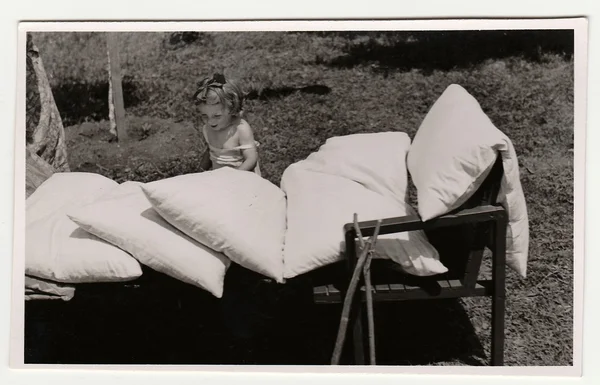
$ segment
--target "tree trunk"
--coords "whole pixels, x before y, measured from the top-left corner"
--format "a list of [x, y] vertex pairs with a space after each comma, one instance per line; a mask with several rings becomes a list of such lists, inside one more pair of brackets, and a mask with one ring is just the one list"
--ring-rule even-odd
[[119, 54], [119, 46], [118, 35], [114, 32], [106, 32], [107, 41], [107, 45], [109, 60], [109, 79], [111, 86], [109, 90], [110, 92], [109, 107], [112, 103], [115, 118], [117, 137], [118, 142], [126, 142], [128, 138], [127, 125], [125, 118], [124, 100], [123, 96], [120, 59]]
[[107, 49], [107, 54], [108, 60], [107, 64], [109, 91], [108, 95], [109, 117], [109, 131], [114, 137], [118, 137], [117, 130], [117, 126], [115, 114], [114, 100], [113, 93], [113, 89], [112, 85], [113, 81], [111, 74], [110, 53]]
[[[31, 151], [31, 155], [36, 155], [57, 171], [70, 171], [68, 163], [64, 129], [60, 115], [55, 103], [49, 83], [37, 47], [33, 44], [32, 37], [28, 33], [27, 42], [26, 107], [26, 137], [27, 149]], [[28, 156], [27, 172], [30, 172], [30, 157]], [[39, 162], [33, 162], [32, 167], [37, 164], [39, 167]]]

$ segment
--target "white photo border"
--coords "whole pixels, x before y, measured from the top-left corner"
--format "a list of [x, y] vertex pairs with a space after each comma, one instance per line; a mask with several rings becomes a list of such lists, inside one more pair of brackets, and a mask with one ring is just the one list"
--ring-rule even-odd
[[[562, 19], [477, 19], [455, 20], [339, 20], [249, 21], [164, 22], [26, 22], [19, 24], [18, 43], [17, 111], [16, 116], [17, 124], [14, 153], [15, 157], [14, 214], [14, 252], [12, 269], [11, 346], [10, 366], [21, 370], [31, 368], [101, 372], [117, 370], [130, 371], [163, 371], [167, 372], [192, 371], [202, 371], [224, 373], [246, 372], [251, 373], [284, 373], [305, 374], [310, 373], [333, 374], [430, 374], [526, 376], [576, 376], [581, 375], [583, 330], [584, 242], [586, 132], [588, 68], [587, 63], [587, 20], [583, 18], [566, 18]], [[16, 160], [25, 159], [24, 129], [25, 125], [25, 33], [36, 31], [167, 31], [190, 30], [223, 31], [251, 31], [324, 30], [329, 29], [367, 30], [371, 29], [388, 30], [420, 30], [571, 29], [575, 31], [575, 191], [574, 265], [574, 312], [573, 367], [454, 367], [331, 367], [327, 366], [311, 367], [282, 366], [274, 367], [205, 366], [91, 365], [23, 365], [23, 323], [24, 301], [23, 289], [24, 253], [24, 185], [25, 163]], [[111, 375], [103, 374], [108, 379]]]

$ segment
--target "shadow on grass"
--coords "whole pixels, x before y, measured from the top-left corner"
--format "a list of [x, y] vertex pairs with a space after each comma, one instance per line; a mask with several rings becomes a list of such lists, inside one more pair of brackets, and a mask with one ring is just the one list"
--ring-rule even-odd
[[[348, 68], [363, 64], [371, 64], [384, 70], [393, 69], [404, 71], [418, 69], [428, 72], [435, 70], [449, 70], [455, 68], [468, 68], [489, 59], [501, 59], [511, 57], [523, 57], [529, 61], [540, 62], [545, 54], [555, 54], [570, 58], [574, 51], [574, 34], [572, 30], [550, 30], [506, 31], [498, 30], [496, 31], [438, 31], [416, 32], [372, 32], [362, 36], [359, 32], [347, 33], [340, 35], [349, 40], [345, 49], [345, 54], [323, 63], [334, 68]], [[318, 63], [323, 59], [317, 58]]]
[[324, 85], [308, 85], [310, 86], [296, 87], [292, 87], [288, 86], [273, 88], [267, 88], [259, 90], [254, 89], [249, 92], [246, 97], [251, 100], [255, 99], [264, 101], [266, 100], [282, 98], [290, 95], [296, 92], [319, 95], [325, 95], [331, 92], [330, 88]]
[[167, 50], [175, 50], [180, 49], [192, 44], [198, 44], [203, 45], [212, 44], [212, 38], [210, 34], [202, 32], [194, 31], [179, 31], [170, 33], [163, 41], [163, 47]]
[[[102, 82], [86, 83], [82, 82], [66, 81], [52, 88], [53, 95], [58, 109], [61, 115], [64, 126], [69, 126], [81, 123], [85, 121], [98, 121], [108, 119], [109, 110], [108, 103], [109, 83], [108, 85], [108, 78], [106, 82]], [[125, 76], [122, 81], [124, 103], [126, 108], [132, 107], [138, 105], [144, 98], [138, 84], [130, 77]]]

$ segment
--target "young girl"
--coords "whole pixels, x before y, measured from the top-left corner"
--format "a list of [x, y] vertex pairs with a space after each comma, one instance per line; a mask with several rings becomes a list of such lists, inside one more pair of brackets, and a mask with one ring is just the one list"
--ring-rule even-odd
[[254, 139], [253, 131], [249, 124], [242, 118], [243, 96], [242, 90], [234, 81], [228, 80], [221, 74], [216, 74], [211, 78], [206, 78], [198, 83], [198, 88], [194, 95], [194, 100], [199, 106], [203, 124], [201, 128], [202, 134], [207, 144], [207, 151], [203, 154], [201, 165], [202, 169], [215, 169], [226, 166], [248, 171], [252, 171], [260, 175], [257, 148], [259, 144]]

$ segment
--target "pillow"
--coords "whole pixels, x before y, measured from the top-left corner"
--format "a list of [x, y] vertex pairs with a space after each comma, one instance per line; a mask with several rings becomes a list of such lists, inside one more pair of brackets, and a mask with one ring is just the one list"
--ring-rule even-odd
[[422, 219], [426, 221], [458, 208], [476, 191], [490, 171], [498, 154], [496, 146], [501, 133], [482, 110], [478, 102], [461, 86], [454, 84], [449, 86], [434, 104], [422, 122], [415, 136], [407, 157], [408, 170], [417, 189], [418, 211]]
[[334, 137], [327, 139], [326, 143], [300, 163], [303, 169], [344, 177], [360, 184], [370, 190], [394, 199], [403, 205], [406, 201], [407, 195], [407, 177], [406, 158], [410, 145], [410, 138], [405, 132], [381, 132], [379, 133], [365, 133]]
[[419, 214], [423, 220], [428, 220], [456, 209], [472, 196], [489, 173], [497, 157], [501, 155], [504, 172], [497, 201], [507, 210], [508, 216], [506, 247], [506, 263], [525, 279], [526, 275], [529, 241], [529, 226], [526, 202], [520, 181], [518, 160], [513, 144], [507, 136], [495, 127], [474, 98], [458, 85], [451, 85], [444, 92], [430, 110], [421, 125], [414, 139], [408, 155], [408, 168], [417, 190]]
[[[288, 203], [287, 219], [288, 227], [285, 238], [284, 257], [284, 278], [291, 278], [344, 259], [345, 241], [343, 226], [353, 221], [353, 214], [357, 212], [359, 221], [371, 220], [396, 216], [414, 215], [413, 209], [406, 203], [400, 204], [395, 200], [368, 189], [358, 183], [343, 177], [303, 169], [302, 163], [297, 163], [287, 168], [282, 177], [282, 188], [287, 195]], [[387, 234], [379, 237], [375, 251], [377, 257], [393, 259], [408, 273], [420, 276], [428, 276], [447, 272], [447, 268], [439, 261], [439, 255], [421, 230], [394, 234]]]
[[38, 187], [26, 200], [26, 223], [34, 222], [45, 216], [59, 212], [64, 212], [66, 208], [76, 205], [82, 205], [92, 201], [109, 191], [118, 186], [117, 182], [98, 174], [79, 172], [66, 172], [64, 173], [56, 173], [51, 176]]
[[225, 167], [201, 173], [183, 175], [146, 184], [142, 188], [155, 210], [170, 223], [199, 242], [226, 255], [234, 262], [248, 269], [272, 278], [278, 282], [283, 282], [283, 242], [286, 225], [286, 202], [284, 194], [278, 187], [254, 173]]
[[124, 251], [82, 230], [66, 216], [66, 212], [94, 200], [119, 185], [115, 182], [98, 174], [82, 173], [63, 173], [55, 174], [43, 183], [30, 197], [26, 202], [25, 257], [25, 271], [28, 275], [59, 282], [72, 283], [126, 281], [141, 277], [142, 271], [138, 262]]
[[102, 198], [88, 205], [69, 212], [69, 217], [83, 229], [130, 253], [139, 261], [155, 270], [208, 291], [218, 298], [222, 296], [225, 272], [231, 263], [225, 256], [206, 247], [191, 239], [168, 223], [156, 213], [140, 188], [141, 182], [125, 182]]

